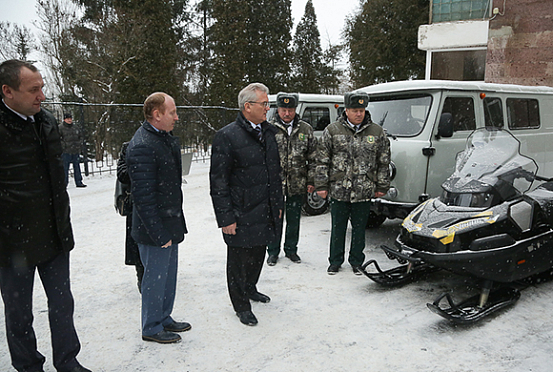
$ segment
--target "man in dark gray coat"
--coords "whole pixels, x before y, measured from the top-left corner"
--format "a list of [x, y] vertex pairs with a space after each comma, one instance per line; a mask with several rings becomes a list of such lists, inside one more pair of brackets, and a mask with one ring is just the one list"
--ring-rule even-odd
[[91, 372], [79, 364], [76, 357], [81, 348], [73, 322], [74, 302], [70, 287], [69, 252], [75, 247], [70, 219], [69, 198], [67, 193], [61, 158], [62, 148], [57, 124], [53, 116], [40, 107], [45, 98], [42, 89], [44, 85], [40, 72], [30, 63], [10, 59], [0, 64], [0, 84], [2, 99], [0, 103], [0, 287], [5, 310], [6, 335], [13, 366], [18, 371], [42, 371], [45, 358], [37, 349], [37, 343], [33, 327], [32, 301], [35, 272], [39, 273], [48, 301], [48, 317], [50, 325], [54, 366], [58, 372]]
[[279, 155], [275, 137], [276, 129], [266, 121], [266, 114], [269, 108], [268, 95], [268, 88], [260, 83], [254, 83], [249, 85], [239, 93], [238, 101], [241, 111], [235, 121], [218, 131], [213, 139], [210, 174], [211, 195], [218, 225], [221, 229], [227, 247], [227, 281], [231, 302], [236, 313], [242, 323], [251, 326], [257, 324], [257, 319], [251, 311], [250, 300], [267, 303], [271, 299], [258, 291], [256, 286], [262, 269], [267, 244], [275, 241], [280, 234], [283, 202]]
[[142, 340], [163, 343], [179, 342], [182, 338], [174, 332], [188, 331], [191, 327], [189, 323], [176, 321], [171, 317], [176, 291], [178, 252], [178, 243], [182, 242], [187, 231], [182, 208], [183, 199], [181, 187], [182, 183], [182, 173], [181, 150], [178, 138], [171, 133], [178, 118], [175, 102], [172, 97], [164, 93], [158, 92], [149, 96], [144, 103], [144, 115], [146, 120], [136, 132], [127, 148], [126, 163], [131, 182], [131, 193], [133, 197], [132, 237], [138, 245], [141, 259], [145, 269], [141, 285], [142, 305]]
[[62, 141], [63, 152], [62, 157], [64, 165], [65, 176], [66, 184], [68, 184], [68, 175], [70, 163], [73, 167], [73, 173], [76, 187], [82, 188], [86, 187], [82, 180], [82, 176], [80, 168], [80, 156], [82, 149], [82, 144], [83, 138], [80, 129], [76, 127], [73, 121], [71, 113], [64, 113], [64, 120], [62, 124], [59, 128]]

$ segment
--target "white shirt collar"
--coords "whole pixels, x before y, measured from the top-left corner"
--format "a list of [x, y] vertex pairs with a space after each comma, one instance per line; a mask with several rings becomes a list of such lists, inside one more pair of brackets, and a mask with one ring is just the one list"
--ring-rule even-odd
[[349, 120], [350, 119], [347, 119], [347, 123], [355, 130], [357, 130], [360, 126], [362, 124], [356, 125], [352, 124]]
[[34, 116], [28, 116], [30, 117], [21, 114], [14, 110], [6, 104], [6, 103], [3, 98], [2, 101], [7, 108], [14, 113], [20, 117], [24, 120], [25, 120], [26, 122], [27, 118], [31, 118], [31, 119], [34, 123]]

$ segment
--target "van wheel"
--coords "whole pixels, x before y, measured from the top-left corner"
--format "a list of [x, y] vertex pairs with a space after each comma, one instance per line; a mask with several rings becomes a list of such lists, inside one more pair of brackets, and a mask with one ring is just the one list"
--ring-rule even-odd
[[305, 202], [302, 207], [302, 211], [305, 215], [309, 216], [313, 216], [318, 215], [325, 213], [328, 209], [329, 205], [328, 198], [322, 198], [315, 192], [311, 193], [307, 193], [307, 197]]
[[366, 227], [367, 229], [374, 228], [378, 227], [383, 224], [386, 219], [386, 216], [377, 214], [373, 211], [371, 211], [369, 215], [369, 218], [367, 222]]

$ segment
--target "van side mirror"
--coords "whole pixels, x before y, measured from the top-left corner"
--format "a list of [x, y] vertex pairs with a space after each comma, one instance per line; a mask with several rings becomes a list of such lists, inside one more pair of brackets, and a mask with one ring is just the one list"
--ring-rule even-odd
[[448, 138], [453, 136], [454, 129], [453, 128], [453, 118], [451, 113], [442, 113], [440, 117], [439, 123], [438, 126], [438, 132], [436, 136], [438, 139], [442, 137]]

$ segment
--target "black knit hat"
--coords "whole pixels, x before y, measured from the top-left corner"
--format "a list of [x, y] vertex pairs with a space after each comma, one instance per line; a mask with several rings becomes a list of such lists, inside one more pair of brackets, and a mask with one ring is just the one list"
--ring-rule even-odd
[[64, 113], [64, 119], [71, 118], [72, 118], [72, 114], [70, 113]]

